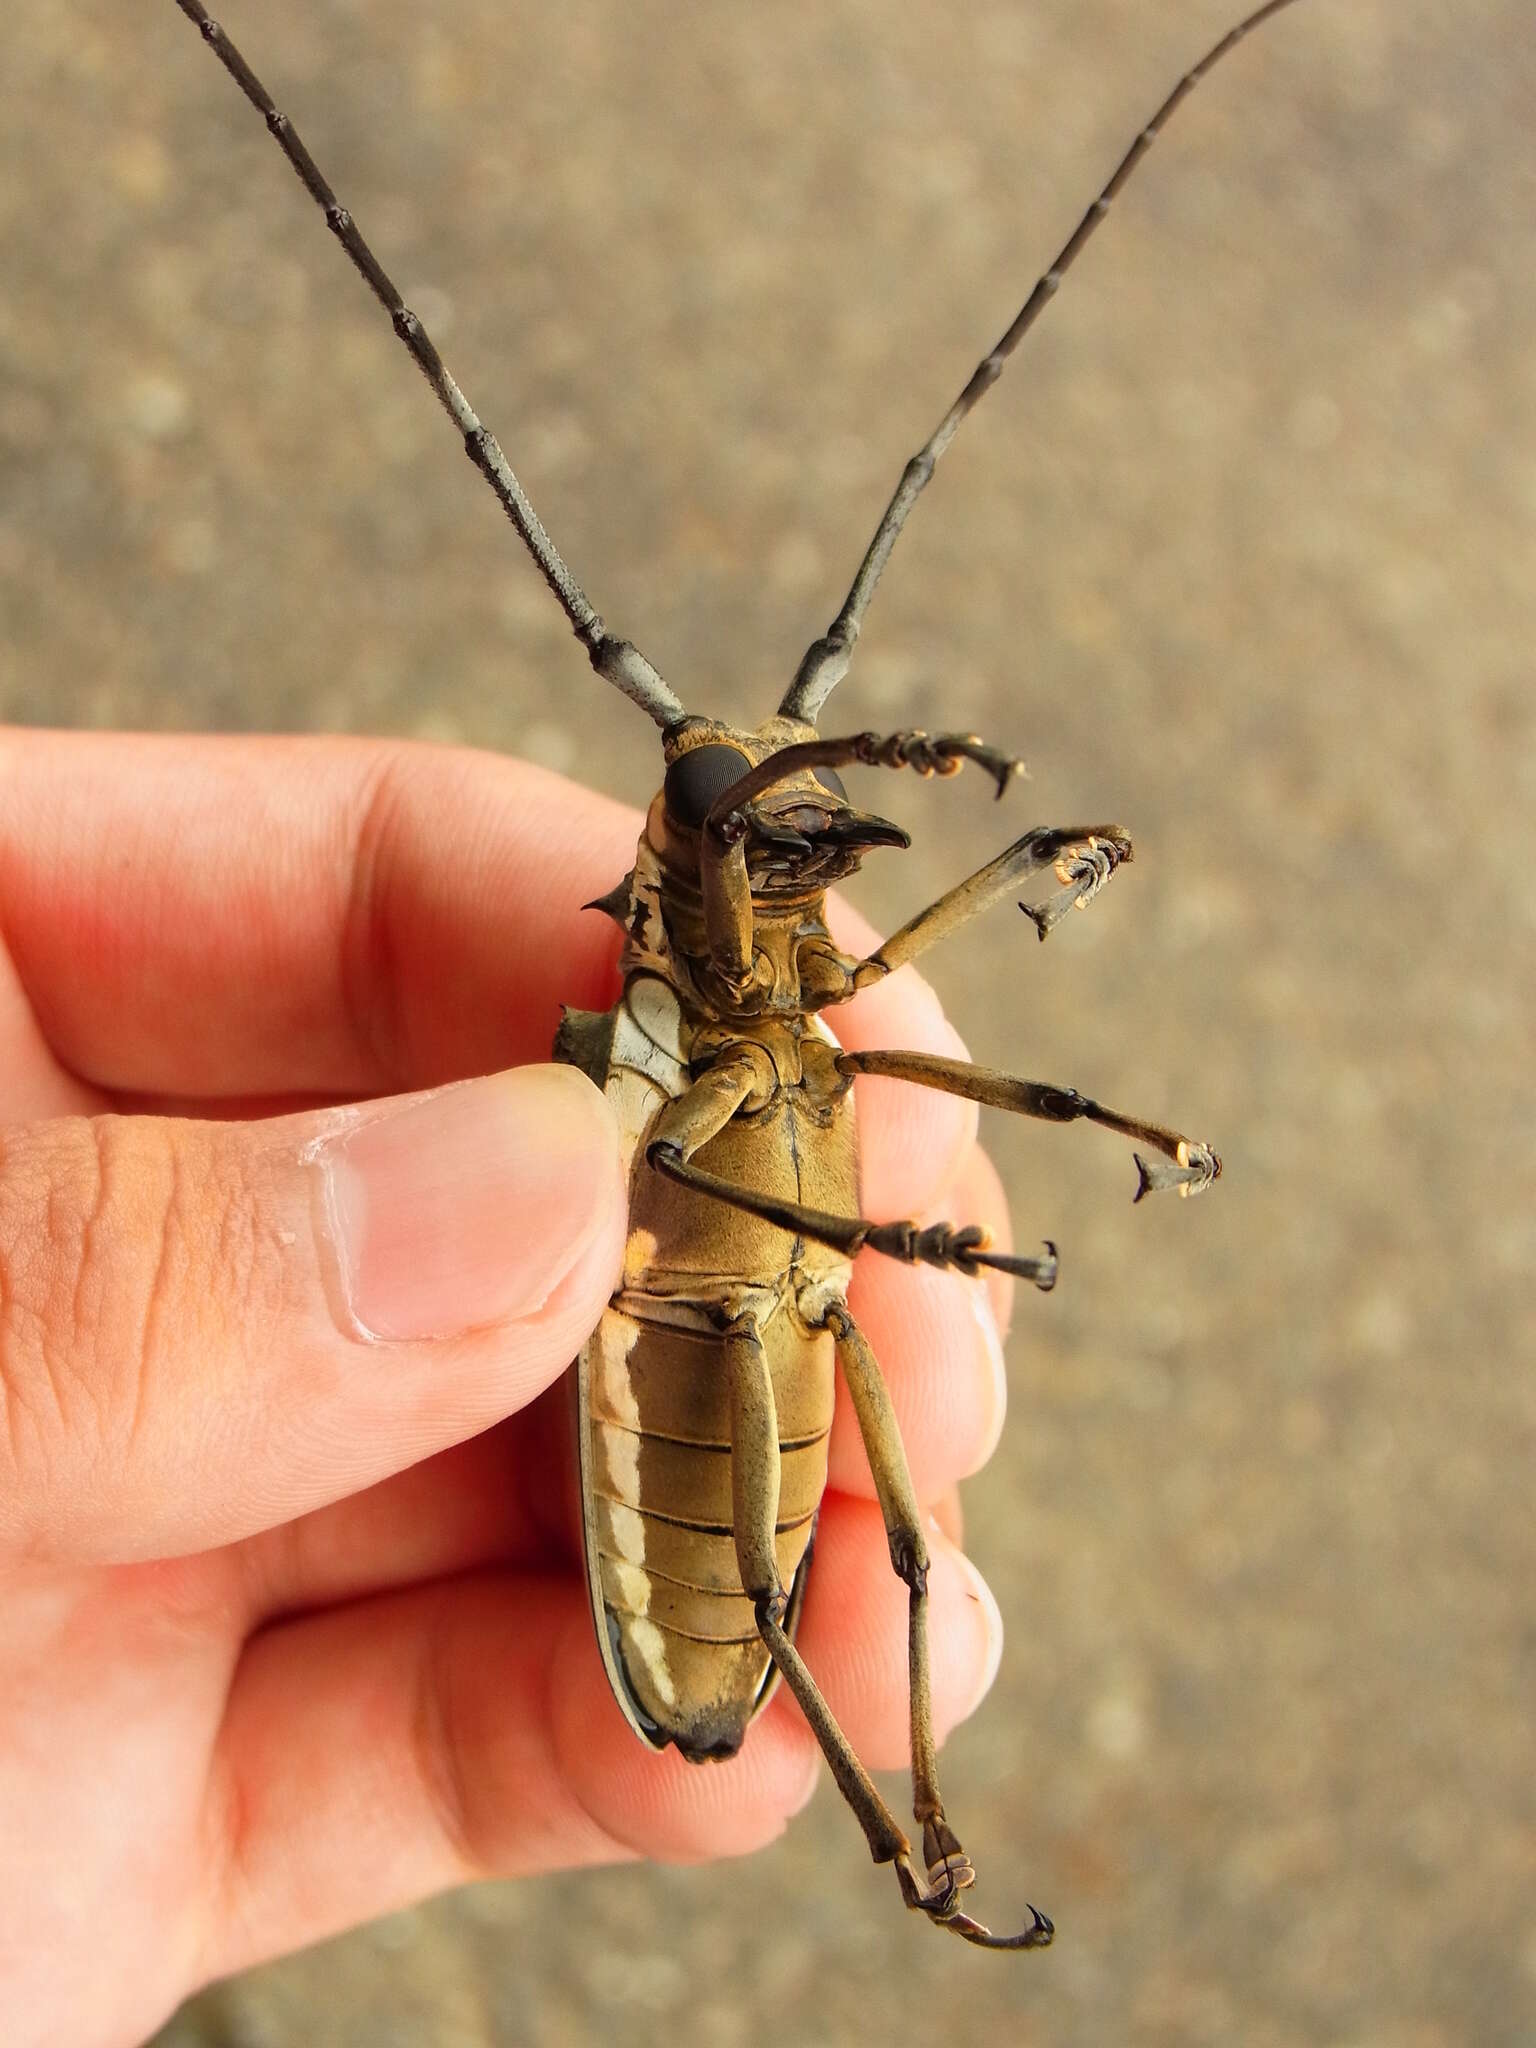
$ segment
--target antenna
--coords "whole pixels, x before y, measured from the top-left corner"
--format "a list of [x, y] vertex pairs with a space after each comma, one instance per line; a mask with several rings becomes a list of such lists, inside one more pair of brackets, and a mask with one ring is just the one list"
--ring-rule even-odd
[[1000, 376], [1009, 357], [1054, 296], [1065, 275], [1172, 114], [1207, 73], [1246, 36], [1293, 1], [1268, 0], [1219, 40], [1177, 83], [1128, 147], [1116, 168], [1050, 266], [1037, 281], [1009, 328], [982, 360], [928, 441], [907, 463], [842, 606], [825, 635], [810, 644], [779, 707], [781, 714], [815, 724], [823, 704], [847, 671], [871, 598], [912, 508], [966, 417]]
[[685, 718], [685, 708], [649, 661], [631, 642], [611, 635], [553, 543], [493, 435], [482, 424], [443, 361], [417, 315], [412, 312], [324, 178], [287, 116], [281, 111], [224, 30], [197, 0], [176, 1], [259, 114], [349, 257], [390, 318], [393, 327], [462, 436], [467, 454], [490, 486], [585, 649], [594, 670], [638, 704], [664, 730]]

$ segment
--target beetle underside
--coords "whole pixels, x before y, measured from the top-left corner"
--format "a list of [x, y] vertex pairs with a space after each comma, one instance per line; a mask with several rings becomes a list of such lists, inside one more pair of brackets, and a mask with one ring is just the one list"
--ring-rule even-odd
[[[623, 995], [609, 1014], [568, 1013], [555, 1048], [606, 1090], [619, 1123], [630, 1171], [630, 1233], [621, 1284], [576, 1366], [585, 1544], [594, 1619], [613, 1690], [637, 1734], [698, 1761], [733, 1753], [779, 1676], [794, 1690], [878, 1861], [894, 1862], [907, 1903], [984, 1946], [1042, 1946], [1052, 1927], [1034, 1908], [1022, 1934], [999, 1938], [958, 1908], [975, 1873], [942, 1807], [932, 1726], [924, 1524], [884, 1380], [846, 1301], [852, 1257], [863, 1248], [976, 1274], [991, 1265], [1050, 1288], [1057, 1272], [1054, 1245], [1035, 1258], [995, 1254], [978, 1228], [872, 1223], [861, 1216], [851, 1090], [858, 1072], [877, 1072], [1059, 1121], [1083, 1116], [1139, 1138], [1166, 1158], [1141, 1168], [1142, 1185], [1199, 1190], [1220, 1171], [1214, 1155], [1165, 1129], [1121, 1116], [1079, 1094], [912, 1052], [843, 1052], [820, 1017], [1032, 877], [1052, 873], [1055, 895], [1027, 907], [1042, 938], [1071, 906], [1085, 906], [1132, 850], [1119, 827], [1035, 829], [923, 912], [864, 960], [840, 952], [826, 927], [825, 879], [851, 871], [868, 847], [903, 843], [898, 828], [850, 804], [837, 768], [865, 764], [951, 775], [973, 761], [1005, 792], [1015, 764], [968, 736], [826, 739], [780, 715], [755, 734], [696, 719], [669, 731], [667, 781], [650, 809], [632, 873], [598, 905], [621, 926]], [[893, 1567], [909, 1588], [913, 1807], [923, 1835], [924, 1875], [914, 1869], [912, 1846], [843, 1735], [793, 1642], [832, 1425], [834, 1361], [849, 1390], [884, 1518]]]

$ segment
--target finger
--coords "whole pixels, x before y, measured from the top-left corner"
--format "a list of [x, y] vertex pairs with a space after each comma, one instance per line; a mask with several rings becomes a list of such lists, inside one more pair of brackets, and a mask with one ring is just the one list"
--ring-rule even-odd
[[[867, 1503], [829, 1494], [823, 1505], [798, 1643], [807, 1664], [854, 1749], [869, 1769], [899, 1769], [909, 1762], [908, 1647], [908, 1589], [892, 1570], [885, 1532], [878, 1510]], [[931, 1554], [929, 1631], [934, 1727], [940, 1741], [978, 1706], [994, 1680], [1002, 1650], [1002, 1623], [994, 1598], [977, 1571], [932, 1518], [925, 1530]], [[799, 1709], [786, 1693], [769, 1711], [797, 1719]]]
[[0, 940], [0, 1122], [33, 1121], [68, 1114], [96, 1114], [111, 1106], [106, 1098], [66, 1072], [47, 1042], [13, 963]]
[[520, 1408], [565, 1368], [601, 1311], [621, 1256], [625, 1198], [612, 1119], [598, 1091], [570, 1068], [546, 1067], [354, 1109], [248, 1125], [145, 1118], [67, 1119], [8, 1132], [0, 1163], [0, 1383], [7, 1429], [0, 1437], [0, 1545], [29, 1556], [125, 1560], [210, 1548], [291, 1519], [397, 1472]]
[[582, 1514], [573, 1405], [562, 1378], [504, 1422], [357, 1493], [257, 1535], [238, 1547], [238, 1566], [248, 1628], [277, 1616], [399, 1589], [428, 1579], [484, 1569], [577, 1572], [583, 1568]]
[[238, 1564], [248, 1626], [300, 1611], [338, 1605], [443, 1577], [486, 1568], [563, 1569], [574, 1562], [569, 1546], [551, 1537], [551, 1525], [529, 1494], [537, 1476], [515, 1446], [518, 1417], [413, 1465], [369, 1487], [251, 1537], [241, 1545]]
[[[853, 1087], [860, 1146], [861, 1196], [864, 1212], [879, 1221], [919, 1214], [944, 1198], [975, 1141], [979, 1114], [976, 1104], [936, 1090], [885, 1077], [859, 1076]], [[905, 967], [823, 1018], [847, 1049], [893, 1048], [924, 1051], [951, 1058], [968, 1059], [968, 1048], [944, 1015], [935, 992], [912, 967]], [[861, 956], [873, 950], [879, 938], [856, 911], [833, 895], [828, 904], [830, 926], [838, 945]]]
[[[982, 1145], [970, 1149], [950, 1192], [957, 1221], [980, 1224], [990, 1233], [993, 1250], [1007, 1255], [1016, 1248], [1006, 1191], [994, 1164]], [[988, 1298], [997, 1332], [1004, 1342], [1010, 1332], [1017, 1299], [1017, 1284], [1012, 1274], [985, 1268], [981, 1282]]]
[[[855, 1264], [849, 1304], [885, 1377], [918, 1498], [926, 1503], [981, 1467], [995, 1448], [1006, 1413], [1006, 1370], [995, 1305], [998, 1293], [1007, 1306], [1013, 1282], [1005, 1275], [992, 1276], [1004, 1284], [995, 1292], [980, 1278], [864, 1255]], [[962, 1223], [978, 1222], [990, 1229], [1000, 1250], [1012, 1247], [1006, 1202], [1000, 1179], [979, 1146], [971, 1145], [940, 1205]], [[862, 1498], [875, 1497], [868, 1459], [841, 1375], [829, 1455], [829, 1484]]]
[[964, 1517], [962, 1503], [958, 1487], [950, 1487], [932, 1503], [930, 1512], [943, 1533], [956, 1548], [964, 1549]]
[[403, 1091], [548, 1056], [562, 1003], [604, 1008], [612, 999], [616, 933], [607, 918], [580, 910], [631, 865], [638, 821], [630, 812], [539, 769], [489, 755], [405, 743], [349, 740], [26, 733], [0, 735], [0, 931], [54, 1057], [78, 1079], [112, 1091], [206, 1099], [310, 1092], [332, 1098]]
[[[1007, 1405], [1003, 1354], [985, 1289], [973, 1278], [866, 1255], [855, 1263], [849, 1305], [886, 1382], [918, 1500], [928, 1502], [984, 1464], [996, 1445]], [[838, 1374], [833, 1435], [829, 1447], [829, 1484], [866, 1500], [875, 1497], [869, 1462], [843, 1378]]]
[[812, 1739], [804, 1726], [758, 1724], [739, 1759], [702, 1770], [638, 1743], [609, 1694], [579, 1582], [484, 1574], [277, 1626], [253, 1639], [237, 1672], [209, 1783], [209, 1827], [222, 1852], [222, 1882], [208, 1888], [221, 1906], [207, 1933], [207, 1974], [224, 1974], [469, 1879], [533, 1874], [647, 1854], [678, 1860], [745, 1852], [774, 1838], [816, 1784]]

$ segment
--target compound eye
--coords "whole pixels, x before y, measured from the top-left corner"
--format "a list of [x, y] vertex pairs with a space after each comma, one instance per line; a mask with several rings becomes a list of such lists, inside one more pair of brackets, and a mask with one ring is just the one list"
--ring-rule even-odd
[[664, 797], [667, 810], [677, 823], [691, 830], [699, 830], [717, 799], [751, 770], [751, 761], [737, 749], [718, 742], [694, 748], [673, 761], [667, 769], [664, 780]]
[[836, 771], [828, 767], [820, 767], [813, 770], [814, 777], [820, 784], [843, 803], [847, 803], [847, 793], [845, 785]]

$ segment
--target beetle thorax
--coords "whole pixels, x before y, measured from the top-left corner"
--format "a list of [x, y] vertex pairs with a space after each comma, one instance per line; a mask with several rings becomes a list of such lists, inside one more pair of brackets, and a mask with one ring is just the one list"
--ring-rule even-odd
[[669, 830], [664, 796], [658, 793], [648, 816], [630, 886], [630, 914], [620, 966], [624, 974], [651, 970], [669, 981], [694, 1015], [704, 1019], [794, 1018], [847, 996], [855, 961], [835, 946], [826, 923], [826, 889], [811, 883], [798, 890], [753, 891], [753, 961], [746, 981], [738, 986], [719, 974], [712, 960], [703, 910], [696, 846], [679, 848], [675, 831]]

